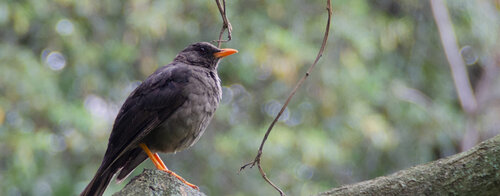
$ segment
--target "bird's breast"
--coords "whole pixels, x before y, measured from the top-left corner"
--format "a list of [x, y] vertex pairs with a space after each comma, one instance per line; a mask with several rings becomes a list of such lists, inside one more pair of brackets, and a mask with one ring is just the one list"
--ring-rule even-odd
[[202, 74], [195, 74], [189, 78], [188, 83], [183, 91], [186, 98], [186, 101], [165, 121], [156, 129], [151, 132], [145, 139], [146, 143], [153, 151], [167, 152], [176, 152], [191, 146], [198, 141], [208, 125], [213, 116], [221, 98], [221, 90], [220, 83], [217, 77], [215, 80]]

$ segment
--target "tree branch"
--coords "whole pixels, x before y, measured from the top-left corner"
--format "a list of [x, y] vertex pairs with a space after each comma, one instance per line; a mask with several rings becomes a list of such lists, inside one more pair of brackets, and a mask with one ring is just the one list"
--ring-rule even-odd
[[178, 195], [201, 196], [207, 196], [198, 190], [192, 188], [188, 186], [177, 178], [163, 171], [155, 169], [144, 169], [144, 171], [139, 175], [133, 178], [123, 189], [118, 192], [114, 193], [113, 196], [126, 196], [149, 195]]
[[500, 191], [500, 134], [493, 138], [481, 143], [468, 151], [448, 157], [400, 171], [388, 176], [381, 177], [351, 185], [345, 185], [320, 194], [333, 196], [340, 195], [385, 195], [460, 195], [497, 196]]
[[[350, 185], [345, 185], [320, 194], [332, 196], [342, 195], [368, 195], [372, 196], [401, 195], [460, 195], [497, 196], [500, 191], [500, 135], [481, 143], [468, 151], [445, 158], [397, 172], [393, 174]], [[189, 187], [174, 177], [162, 171], [145, 169], [143, 173], [135, 177], [120, 191], [113, 196], [140, 195], [205, 195], [202, 193]]]
[[269, 179], [264, 171], [261, 166], [261, 157], [263, 152], [263, 148], [266, 141], [271, 131], [278, 120], [286, 108], [290, 101], [297, 91], [301, 86], [314, 68], [319, 60], [322, 56], [326, 46], [330, 29], [331, 17], [332, 15], [331, 0], [326, 1], [327, 4], [328, 18], [322, 44], [315, 60], [313, 64], [309, 68], [305, 74], [298, 82], [289, 95], [281, 109], [268, 128], [266, 132], [259, 148], [256, 156], [253, 161], [244, 165], [240, 168], [240, 172], [248, 166], [251, 168], [257, 164], [259, 171], [266, 182], [267, 182], [279, 192], [281, 196], [285, 195], [284, 192]]
[[461, 56], [457, 45], [457, 41], [447, 7], [442, 0], [430, 0], [433, 15], [440, 34], [441, 41], [451, 70], [452, 76], [461, 106], [467, 115], [466, 127], [466, 131], [462, 141], [462, 150], [468, 149], [476, 144], [479, 140], [479, 134], [477, 126], [476, 114], [478, 109], [477, 102], [470, 83], [465, 64]]
[[455, 87], [462, 107], [466, 113], [474, 113], [477, 109], [477, 105], [476, 100], [471, 87], [464, 62], [461, 56], [457, 45], [456, 38], [451, 21], [448, 10], [443, 1], [444, 0], [430, 0], [431, 5], [433, 14], [440, 34], [441, 40], [452, 74], [454, 81]]
[[[222, 5], [220, 1], [221, 0], [215, 0], [215, 1], [217, 5], [223, 21], [223, 25], [220, 32], [218, 40], [213, 40], [216, 42], [218, 42], [218, 46], [220, 49], [221, 45], [221, 42], [227, 42], [231, 40], [232, 38], [232, 26], [228, 19], [227, 20], [226, 11], [226, 1], [224, 0], [222, 0]], [[228, 39], [226, 40], [222, 40], [222, 37], [226, 29], [228, 30]]]

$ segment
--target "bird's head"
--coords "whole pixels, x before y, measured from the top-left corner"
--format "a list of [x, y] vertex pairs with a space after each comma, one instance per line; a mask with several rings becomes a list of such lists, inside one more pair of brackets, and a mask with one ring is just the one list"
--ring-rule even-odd
[[207, 42], [199, 42], [190, 45], [183, 50], [175, 57], [174, 61], [179, 61], [191, 65], [205, 67], [211, 69], [216, 69], [218, 63], [220, 59], [238, 52], [237, 50], [228, 48], [220, 49], [213, 45]]

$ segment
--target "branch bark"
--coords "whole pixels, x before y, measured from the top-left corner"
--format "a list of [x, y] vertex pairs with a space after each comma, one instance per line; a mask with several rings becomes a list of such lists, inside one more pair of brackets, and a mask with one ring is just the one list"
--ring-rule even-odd
[[[332, 196], [341, 195], [368, 195], [372, 196], [411, 195], [457, 195], [498, 196], [500, 192], [500, 135], [497, 136], [478, 145], [468, 151], [445, 158], [397, 172], [393, 174], [350, 185], [345, 185], [320, 194]], [[143, 173], [135, 177], [120, 191], [113, 196], [144, 195], [197, 195], [204, 196], [204, 194], [187, 186], [175, 178], [162, 171], [145, 169]]]
[[345, 185], [320, 194], [333, 196], [340, 195], [435, 195], [457, 195], [498, 196], [500, 192], [500, 134], [495, 137], [481, 143], [470, 150], [448, 157], [400, 171], [388, 176], [381, 177], [351, 185]]
[[205, 194], [186, 185], [176, 178], [163, 171], [154, 169], [144, 169], [143, 173], [135, 177], [121, 190], [112, 196], [135, 196], [140, 195], [144, 196], [151, 195], [179, 195], [186, 196], [184, 195], [195, 196], [206, 196]]

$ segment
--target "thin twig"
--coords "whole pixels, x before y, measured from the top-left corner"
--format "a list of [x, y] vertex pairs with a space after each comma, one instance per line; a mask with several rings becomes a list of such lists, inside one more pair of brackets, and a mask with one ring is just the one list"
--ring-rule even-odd
[[440, 34], [441, 40], [452, 74], [453, 79], [458, 96], [462, 107], [466, 113], [471, 114], [475, 113], [477, 109], [477, 102], [470, 84], [469, 79], [467, 73], [465, 64], [460, 54], [457, 44], [456, 38], [451, 21], [448, 10], [443, 1], [441, 0], [430, 0], [433, 15]]
[[[218, 40], [213, 40], [214, 42], [218, 42], [218, 46], [220, 49], [221, 45], [221, 42], [227, 42], [231, 40], [232, 38], [232, 26], [228, 19], [227, 20], [226, 11], [226, 1], [224, 0], [222, 0], [222, 5], [220, 1], [221, 0], [215, 0], [215, 3], [216, 1], [220, 13], [223, 21], [223, 25], [220, 32]], [[226, 40], [222, 40], [222, 37], [226, 29], [227, 29], [228, 33], [228, 39]]]
[[239, 171], [241, 171], [247, 167], [253, 168], [253, 166], [257, 165], [262, 176], [265, 180], [279, 192], [281, 196], [285, 195], [281, 189], [271, 182], [264, 171], [261, 166], [261, 157], [263, 152], [263, 148], [266, 141], [272, 129], [286, 108], [292, 98], [298, 90], [314, 68], [319, 60], [322, 56], [326, 46], [330, 29], [331, 17], [332, 15], [331, 0], [327, 0], [327, 6], [326, 8], [328, 12], [328, 18], [325, 32], [323, 40], [321, 47], [313, 64], [309, 68], [305, 74], [298, 82], [289, 95], [281, 109], [268, 128], [258, 150], [257, 155], [253, 161], [242, 166]]
[[458, 96], [462, 109], [464, 110], [467, 117], [466, 126], [466, 132], [462, 140], [461, 146], [462, 150], [467, 150], [476, 144], [479, 140], [479, 135], [476, 118], [478, 107], [477, 101], [471, 86], [464, 61], [460, 55], [456, 37], [447, 7], [442, 0], [430, 0], [433, 15], [440, 34], [441, 42], [451, 70], [452, 76]]

